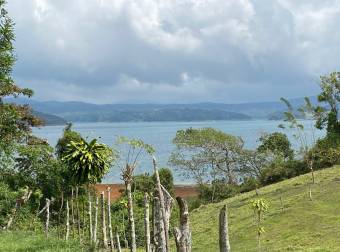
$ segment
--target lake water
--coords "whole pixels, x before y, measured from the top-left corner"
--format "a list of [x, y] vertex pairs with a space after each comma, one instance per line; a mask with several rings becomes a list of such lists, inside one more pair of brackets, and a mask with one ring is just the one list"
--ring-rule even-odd
[[[117, 136], [125, 136], [131, 138], [139, 138], [152, 145], [156, 148], [156, 156], [159, 167], [167, 167], [168, 158], [171, 152], [174, 148], [172, 141], [178, 129], [185, 129], [190, 127], [194, 128], [211, 127], [221, 130], [226, 133], [242, 137], [247, 148], [254, 148], [258, 145], [257, 140], [263, 133], [268, 133], [276, 131], [283, 131], [277, 127], [281, 122], [277, 121], [259, 120], [252, 120], [250, 121], [215, 121], [193, 122], [138, 122], [116, 123], [74, 123], [74, 129], [82, 134], [83, 137], [96, 138], [100, 137], [100, 141], [111, 146], [113, 146]], [[61, 137], [64, 126], [45, 126], [45, 127], [33, 129], [34, 134], [43, 138], [47, 139], [52, 146], [56, 145], [58, 138]], [[111, 169], [102, 182], [109, 183], [115, 183], [120, 182], [120, 164]], [[142, 156], [140, 160], [136, 173], [152, 172], [152, 161], [150, 157]], [[175, 183], [190, 183], [194, 180], [181, 178], [174, 170]], [[302, 121], [308, 133], [311, 135], [311, 130], [312, 121]], [[292, 131], [284, 130], [294, 145], [296, 142]], [[317, 136], [322, 136], [324, 132], [316, 131]]]

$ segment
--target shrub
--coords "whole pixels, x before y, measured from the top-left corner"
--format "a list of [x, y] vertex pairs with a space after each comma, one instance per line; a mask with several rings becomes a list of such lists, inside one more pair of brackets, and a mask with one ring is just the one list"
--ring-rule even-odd
[[239, 186], [237, 185], [232, 184], [228, 184], [223, 180], [215, 180], [210, 184], [203, 184], [199, 185], [199, 198], [205, 202], [218, 202], [224, 199], [226, 199], [235, 196], [238, 192], [239, 194]]

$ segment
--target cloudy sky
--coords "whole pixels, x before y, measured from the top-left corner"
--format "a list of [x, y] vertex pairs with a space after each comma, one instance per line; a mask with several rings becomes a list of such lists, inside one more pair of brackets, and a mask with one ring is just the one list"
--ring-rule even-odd
[[16, 51], [18, 60], [14, 73], [15, 78], [20, 85], [35, 89], [35, 99], [44, 100], [73, 100], [99, 103], [148, 102], [167, 103], [171, 102], [182, 103], [210, 101], [227, 103], [270, 100], [277, 100], [280, 96], [295, 97], [317, 94], [318, 90], [318, 76], [331, 71], [340, 70], [340, 0], [154, 0], [9, 0], [8, 9], [16, 24]]

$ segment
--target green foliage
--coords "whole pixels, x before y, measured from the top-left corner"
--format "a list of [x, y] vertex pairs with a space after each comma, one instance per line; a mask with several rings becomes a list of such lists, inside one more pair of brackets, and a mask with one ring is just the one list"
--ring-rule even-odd
[[96, 138], [88, 142], [84, 139], [80, 139], [82, 140], [76, 142], [72, 141], [68, 144], [64, 155], [62, 160], [66, 162], [68, 166], [72, 171], [71, 173], [74, 181], [78, 184], [94, 183], [99, 182], [109, 169], [113, 161], [116, 160], [117, 156], [116, 152], [114, 151], [107, 145], [98, 143]]
[[243, 180], [242, 184], [240, 186], [240, 190], [239, 188], [240, 193], [248, 192], [254, 190], [259, 187], [259, 182], [256, 178], [252, 177], [245, 177]]
[[19, 155], [16, 159], [16, 168], [18, 172], [16, 175], [18, 185], [25, 185], [32, 189], [41, 189], [46, 197], [54, 196], [58, 195], [62, 189], [62, 179], [63, 165], [59, 161], [54, 158], [53, 153], [53, 148], [46, 144], [35, 144], [29, 145], [20, 146], [18, 150]]
[[147, 144], [143, 141], [140, 139], [133, 138], [131, 139], [128, 138], [123, 136], [119, 136], [117, 139], [117, 144], [126, 144], [131, 147], [132, 150], [130, 151], [137, 151], [137, 153], [140, 153], [143, 149], [147, 154], [151, 155], [155, 153], [155, 150], [153, 146], [149, 144]]
[[307, 165], [305, 161], [303, 160], [291, 160], [285, 161], [278, 159], [275, 160], [275, 161], [265, 168], [264, 168], [260, 178], [260, 182], [262, 185], [266, 185], [271, 184], [303, 174], [308, 172], [309, 170]]
[[228, 183], [234, 183], [236, 179], [236, 172], [239, 168], [239, 159], [243, 146], [243, 141], [241, 138], [233, 136], [212, 128], [207, 128], [197, 129], [189, 128], [189, 129], [177, 131], [175, 138], [172, 140], [176, 147], [176, 149], [170, 154], [169, 163], [177, 168], [178, 171], [182, 173], [182, 175], [195, 178], [198, 183], [202, 183], [218, 178], [216, 177], [228, 178]]
[[11, 190], [11, 188], [5, 183], [1, 181], [0, 184], [0, 230], [2, 226], [3, 227], [8, 220], [8, 216], [11, 212], [12, 208], [13, 208], [16, 201], [17, 196], [18, 198], [19, 192], [17, 191]]
[[210, 184], [200, 184], [199, 187], [199, 198], [200, 198], [202, 202], [206, 203], [211, 202], [218, 202], [224, 199], [226, 199], [234, 196], [239, 193], [239, 186], [237, 185], [231, 184], [227, 184], [226, 181], [222, 180], [215, 180]]
[[264, 153], [268, 153], [269, 152], [274, 154], [275, 155], [280, 155], [286, 159], [292, 159], [294, 153], [291, 147], [291, 146], [290, 142], [288, 138], [285, 134], [279, 132], [275, 132], [273, 133], [264, 135], [259, 138], [260, 144], [257, 149], [260, 152]]
[[[174, 180], [173, 175], [170, 169], [166, 168], [161, 168], [157, 171], [159, 172], [160, 181], [161, 183], [168, 192], [172, 195], [174, 195]], [[156, 178], [155, 175], [152, 176], [155, 185], [156, 182]]]
[[333, 166], [333, 165], [340, 164], [340, 133], [328, 133], [325, 138], [321, 139], [318, 140], [310, 153], [308, 153], [308, 154], [312, 160], [313, 159], [316, 169], [320, 169]]
[[338, 104], [340, 101], [340, 72], [333, 72], [328, 75], [322, 76], [320, 78], [320, 82], [321, 92], [318, 97], [318, 101], [322, 103], [326, 103], [328, 105], [325, 107], [318, 106], [317, 109], [318, 115], [318, 119], [316, 125], [319, 129], [326, 128], [328, 133], [340, 133], [339, 109]]
[[25, 142], [27, 136], [30, 132], [31, 126], [40, 125], [41, 121], [33, 116], [30, 108], [24, 105], [4, 104], [3, 99], [5, 97], [12, 96], [16, 97], [22, 95], [30, 97], [33, 93], [31, 90], [19, 87], [15, 83], [12, 77], [12, 72], [14, 64], [16, 60], [13, 44], [15, 37], [13, 28], [14, 23], [9, 16], [7, 10], [5, 9], [6, 1], [2, 0], [0, 2], [0, 155], [10, 155], [14, 150], [15, 144]]
[[[154, 192], [156, 183], [156, 179], [154, 174], [150, 175], [146, 173], [146, 174], [137, 175], [133, 177], [133, 179], [132, 190], [135, 191], [146, 192], [150, 194]], [[160, 182], [168, 192], [172, 195], [174, 195], [174, 182], [173, 175], [170, 169], [166, 168], [160, 168], [159, 171]]]
[[33, 252], [37, 251], [42, 252], [57, 252], [84, 251], [88, 251], [84, 245], [79, 244], [79, 240], [74, 240], [66, 241], [62, 239], [58, 239], [56, 234], [54, 233], [49, 236], [49, 238], [46, 238], [45, 234], [41, 232], [30, 232], [20, 230], [22, 231], [8, 232], [0, 232], [0, 251], [18, 251]]
[[56, 153], [59, 158], [62, 158], [65, 154], [67, 150], [67, 146], [72, 142], [70, 141], [76, 142], [80, 142], [82, 137], [81, 136], [78, 132], [72, 130], [72, 125], [70, 122], [69, 125], [68, 123], [64, 129], [63, 134], [63, 136], [58, 140], [55, 150], [56, 148]]

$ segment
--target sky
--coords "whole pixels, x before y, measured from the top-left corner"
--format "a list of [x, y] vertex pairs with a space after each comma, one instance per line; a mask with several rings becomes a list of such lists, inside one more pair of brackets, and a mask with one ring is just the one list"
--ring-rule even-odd
[[14, 78], [19, 85], [31, 88], [35, 91], [34, 99], [41, 100], [78, 101], [97, 103], [182, 103], [211, 102], [234, 103], [278, 100], [282, 96], [291, 98], [318, 94], [318, 76], [340, 69], [340, 0], [148, 0], [8, 0], [8, 10], [15, 23], [17, 63], [14, 70]]

